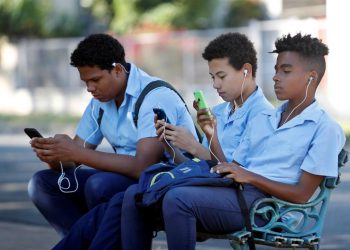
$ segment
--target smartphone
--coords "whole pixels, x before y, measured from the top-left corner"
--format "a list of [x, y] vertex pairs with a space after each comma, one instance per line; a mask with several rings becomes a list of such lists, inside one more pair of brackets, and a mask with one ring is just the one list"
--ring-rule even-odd
[[34, 128], [24, 128], [24, 132], [31, 138], [36, 137], [43, 137], [40, 133], [39, 131]]
[[163, 120], [163, 118], [166, 123], [170, 123], [169, 119], [168, 119], [164, 110], [160, 108], [153, 108], [153, 112], [157, 115], [157, 119], [159, 120]]
[[196, 101], [198, 104], [199, 109], [208, 109], [209, 107], [206, 101], [203, 93], [202, 90], [196, 90], [198, 91], [194, 91], [194, 94], [193, 92]]

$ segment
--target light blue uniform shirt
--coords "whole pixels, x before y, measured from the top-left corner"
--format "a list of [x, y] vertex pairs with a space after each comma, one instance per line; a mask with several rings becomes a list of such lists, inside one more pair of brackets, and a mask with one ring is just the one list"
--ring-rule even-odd
[[[230, 113], [232, 109], [232, 103], [225, 102], [215, 106], [212, 111], [216, 117], [217, 123], [217, 127], [218, 139], [224, 154], [227, 162], [232, 162], [233, 158], [233, 152], [235, 151], [241, 140], [243, 132], [244, 132], [248, 123], [258, 114], [264, 110], [272, 110], [273, 106], [267, 100], [260, 88], [257, 88], [248, 98], [241, 107], [237, 109], [231, 115]], [[207, 138], [205, 136], [202, 143], [205, 147], [209, 147]]]
[[[193, 135], [197, 138], [193, 121], [183, 102], [176, 93], [169, 89], [164, 87], [157, 88], [148, 93], [143, 102], [139, 111], [138, 124], [137, 129], [134, 124], [133, 119], [134, 106], [142, 90], [151, 82], [160, 79], [155, 77], [150, 76], [133, 64], [131, 64], [126, 90], [125, 97], [118, 110], [114, 100], [106, 102], [101, 102], [96, 99], [92, 98], [83, 115], [78, 125], [76, 133], [82, 140], [88, 139], [87, 142], [94, 145], [99, 145], [104, 137], [118, 154], [135, 156], [136, 152], [136, 145], [139, 139], [157, 136], [154, 126], [154, 118], [153, 107], [163, 108], [170, 122], [178, 126], [185, 127], [191, 131]], [[100, 107], [104, 112], [99, 128], [97, 123]]]
[[274, 111], [264, 111], [254, 119], [247, 129], [246, 134], [233, 156], [233, 159], [249, 170], [265, 177], [269, 179], [283, 183], [294, 184], [298, 182], [302, 170], [315, 175], [334, 177], [338, 176], [338, 169], [337, 165], [338, 155], [345, 143], [345, 137], [342, 128], [323, 111], [316, 100], [300, 114], [278, 128], [282, 112], [286, 109], [287, 102]]

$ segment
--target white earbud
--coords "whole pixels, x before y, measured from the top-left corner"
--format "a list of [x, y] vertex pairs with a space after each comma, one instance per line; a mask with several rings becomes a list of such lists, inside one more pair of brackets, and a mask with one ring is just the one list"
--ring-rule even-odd
[[124, 69], [125, 73], [129, 74], [127, 73], [129, 73], [124, 66], [120, 63], [117, 63], [113, 62], [112, 65], [114, 67], [118, 66], [116, 65], [118, 64]]
[[309, 80], [307, 84], [308, 86], [314, 78], [311, 76], [310, 75]]
[[243, 73], [244, 71], [244, 76], [246, 77], [248, 73], [248, 71], [249, 70], [245, 69], [244, 69]]

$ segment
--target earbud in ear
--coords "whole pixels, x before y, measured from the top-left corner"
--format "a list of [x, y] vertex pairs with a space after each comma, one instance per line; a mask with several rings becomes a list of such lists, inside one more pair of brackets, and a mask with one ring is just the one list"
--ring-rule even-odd
[[311, 76], [310, 75], [308, 83], [312, 83], [311, 82], [314, 78]]
[[248, 71], [249, 70], [245, 69], [244, 69], [243, 73], [244, 71], [244, 76], [246, 77], [248, 73]]

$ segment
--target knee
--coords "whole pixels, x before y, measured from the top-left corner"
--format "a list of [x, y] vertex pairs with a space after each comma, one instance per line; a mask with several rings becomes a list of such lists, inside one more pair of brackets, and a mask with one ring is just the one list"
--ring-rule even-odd
[[186, 194], [186, 187], [178, 187], [180, 188], [175, 188], [168, 191], [165, 195], [163, 200], [162, 209], [164, 217], [170, 217], [174, 216], [174, 214], [181, 212], [189, 211], [191, 207], [191, 203], [189, 199], [188, 198], [186, 198], [190, 196]]
[[96, 174], [91, 176], [87, 179], [87, 180], [85, 184], [84, 191], [88, 207], [91, 208], [95, 206], [100, 203], [104, 202], [104, 193], [105, 185], [103, 184], [106, 184], [102, 178]]
[[125, 192], [124, 198], [123, 201], [123, 209], [129, 210], [130, 208], [134, 208], [136, 206], [135, 203], [135, 195], [137, 192], [137, 185], [131, 185]]
[[29, 181], [27, 189], [29, 197], [34, 201], [43, 191], [47, 191], [49, 189], [48, 180], [52, 179], [49, 177], [52, 175], [51, 170], [41, 170], [43, 171], [36, 172]]

